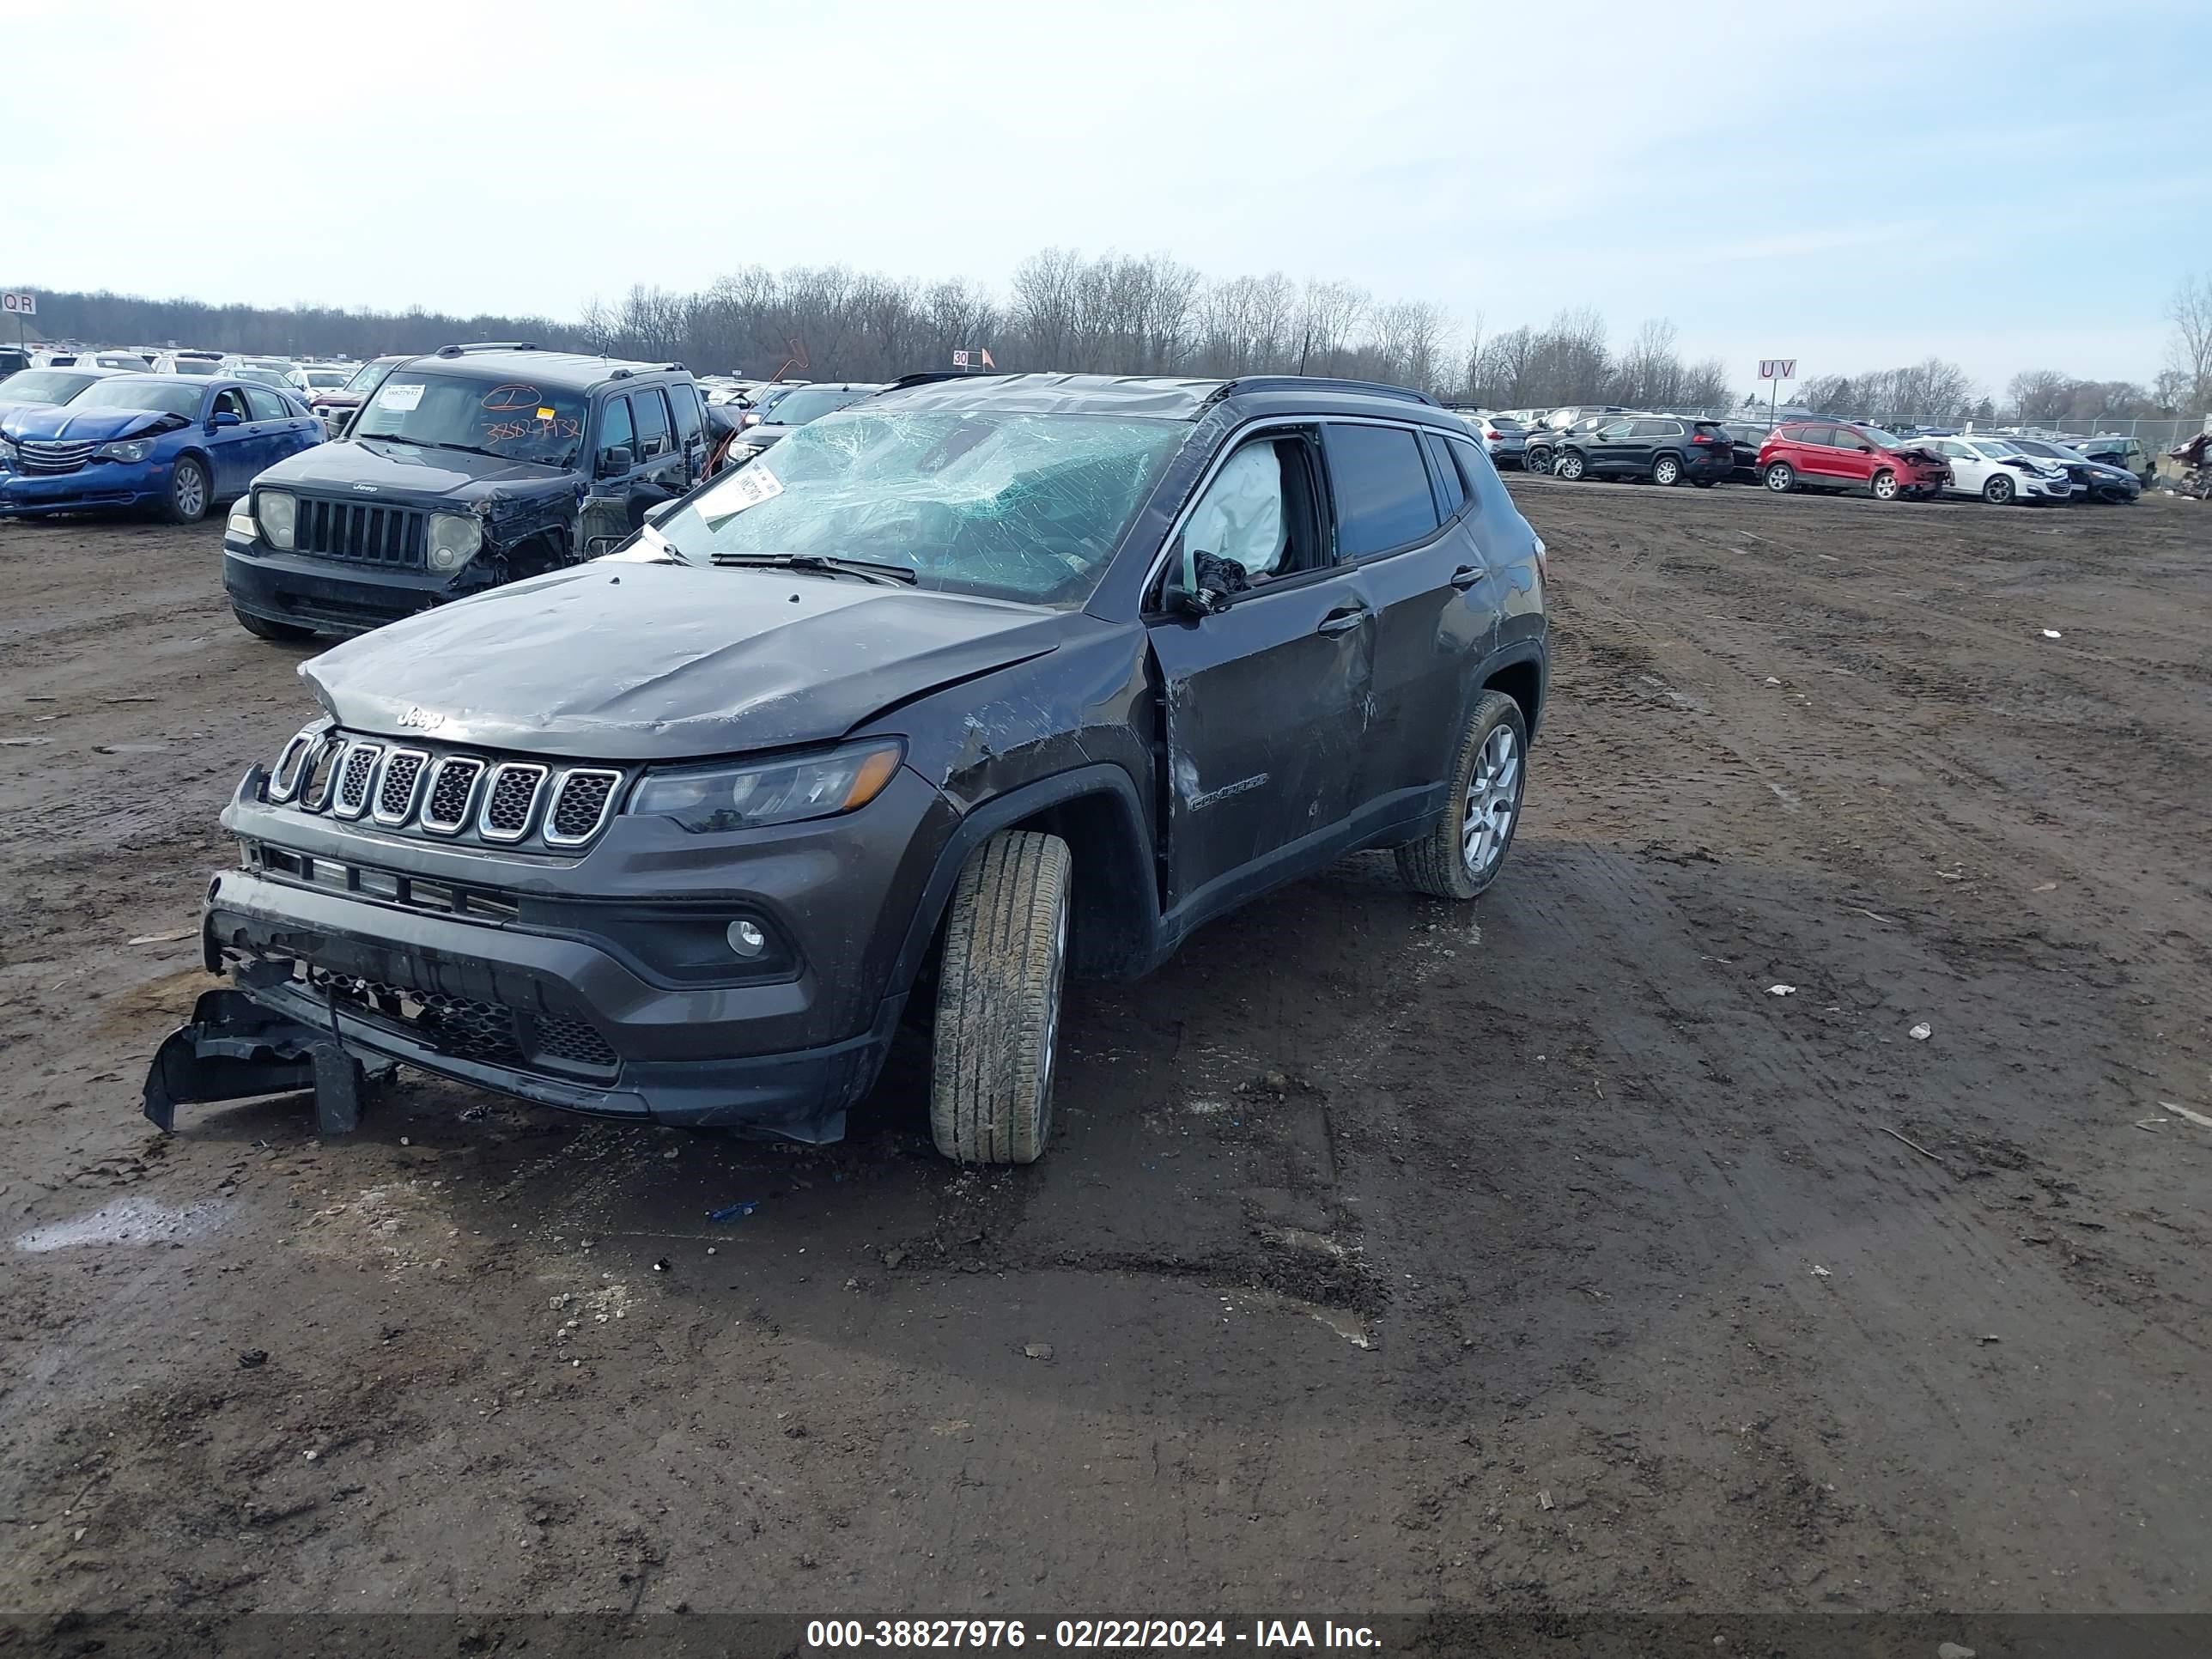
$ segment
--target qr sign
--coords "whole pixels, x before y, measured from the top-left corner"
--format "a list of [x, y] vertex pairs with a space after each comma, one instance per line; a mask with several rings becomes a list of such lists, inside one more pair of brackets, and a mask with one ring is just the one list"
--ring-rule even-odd
[[1759, 366], [1759, 379], [1789, 380], [1796, 378], [1796, 360], [1761, 360]]
[[36, 314], [36, 301], [33, 294], [9, 292], [0, 295], [0, 313], [27, 316]]

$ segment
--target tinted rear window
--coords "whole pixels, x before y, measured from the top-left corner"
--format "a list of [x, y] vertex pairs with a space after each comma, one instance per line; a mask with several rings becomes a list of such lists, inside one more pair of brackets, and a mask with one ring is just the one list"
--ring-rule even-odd
[[1441, 434], [1425, 434], [1425, 441], [1436, 472], [1441, 512], [1446, 519], [1456, 514], [1467, 500], [1467, 489], [1457, 463], [1451, 455], [1448, 442]]
[[1415, 434], [1404, 428], [1330, 423], [1324, 427], [1324, 441], [1335, 499], [1340, 557], [1357, 558], [1419, 541], [1435, 530], [1438, 522], [1426, 467]]

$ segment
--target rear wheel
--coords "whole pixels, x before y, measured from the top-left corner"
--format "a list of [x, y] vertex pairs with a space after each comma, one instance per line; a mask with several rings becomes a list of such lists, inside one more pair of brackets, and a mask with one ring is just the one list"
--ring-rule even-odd
[[1987, 479], [1982, 492], [1984, 501], [1990, 504], [2001, 506], [2012, 503], [2016, 492], [2013, 480], [2001, 472]]
[[1431, 834], [1397, 850], [1396, 860], [1401, 879], [1416, 890], [1438, 897], [1465, 901], [1479, 896], [1501, 872], [1517, 821], [1526, 784], [1527, 726], [1518, 703], [1502, 692], [1488, 691], [1482, 696], [1466, 729], [1453, 772], [1452, 805]]
[[1567, 451], [1559, 455], [1552, 465], [1553, 476], [1569, 482], [1581, 480], [1585, 476], [1586, 467], [1584, 458], [1577, 452]]
[[1716, 481], [1709, 477], [1697, 477], [1691, 480], [1693, 487], [1699, 489], [1711, 489]]
[[163, 516], [171, 523], [185, 525], [198, 523], [205, 516], [209, 505], [209, 478], [201, 463], [188, 456], [179, 459], [173, 465], [169, 492], [163, 504]]
[[1672, 455], [1662, 455], [1654, 461], [1651, 475], [1653, 483], [1664, 486], [1673, 486], [1678, 483], [1681, 476], [1681, 465], [1678, 458]]
[[1875, 499], [1887, 501], [1895, 500], [1900, 492], [1898, 480], [1893, 470], [1883, 469], [1875, 473], [1872, 481], [1872, 494]]
[[1796, 487], [1794, 469], [1786, 462], [1776, 462], [1766, 468], [1764, 477], [1766, 488], [1777, 493], [1788, 493]]
[[1029, 1164], [1042, 1155], [1049, 1135], [1054, 1066], [1065, 969], [1072, 858], [1066, 843], [1056, 836], [1008, 830], [985, 841], [964, 866], [947, 912], [937, 1000], [931, 1091], [932, 1128], [939, 1152], [964, 1164]]
[[234, 617], [246, 630], [259, 638], [270, 641], [294, 642], [307, 640], [313, 636], [312, 629], [258, 617], [234, 606]]

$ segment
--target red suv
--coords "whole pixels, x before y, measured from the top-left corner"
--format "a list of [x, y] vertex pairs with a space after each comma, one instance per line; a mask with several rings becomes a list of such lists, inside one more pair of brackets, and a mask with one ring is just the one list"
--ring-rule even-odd
[[1767, 439], [1759, 452], [1759, 466], [1766, 487], [1780, 494], [1797, 489], [1869, 492], [1878, 500], [1935, 498], [1951, 482], [1951, 468], [1935, 451], [1868, 424], [1804, 421], [1779, 426]]

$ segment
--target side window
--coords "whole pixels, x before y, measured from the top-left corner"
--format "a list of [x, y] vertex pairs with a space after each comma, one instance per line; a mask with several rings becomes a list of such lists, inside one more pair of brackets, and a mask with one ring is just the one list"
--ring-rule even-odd
[[668, 388], [674, 409], [676, 428], [680, 445], [687, 447], [701, 434], [702, 422], [696, 387], [688, 384], [679, 384]]
[[659, 389], [647, 387], [631, 394], [641, 459], [659, 457], [668, 453], [672, 447], [671, 423], [665, 399]]
[[1329, 423], [1323, 426], [1324, 443], [1336, 505], [1338, 555], [1343, 560], [1357, 559], [1413, 544], [1429, 536], [1439, 523], [1425, 466], [1415, 434], [1403, 428]]
[[1477, 496], [1478, 481], [1483, 477], [1483, 466], [1477, 464], [1477, 459], [1482, 453], [1472, 441], [1452, 438], [1447, 440], [1447, 447], [1457, 458], [1463, 483], [1471, 500]]
[[216, 414], [227, 411], [234, 414], [242, 422], [251, 418], [241, 388], [226, 388], [216, 395], [210, 413]]
[[1626, 438], [1633, 433], [1637, 422], [1627, 420], [1615, 420], [1597, 424], [1589, 434], [1592, 440], [1597, 441], [1617, 441]]
[[637, 457], [636, 442], [629, 401], [627, 398], [617, 397], [608, 400], [603, 415], [599, 443], [599, 460], [603, 467], [612, 451], [617, 447], [629, 450], [634, 461]]
[[1681, 435], [1682, 428], [1677, 422], [1662, 419], [1644, 419], [1634, 422], [1632, 435], [1638, 438], [1660, 438]]
[[1232, 455], [1218, 471], [1188, 520], [1182, 537], [1187, 586], [1195, 586], [1193, 568], [1200, 554], [1236, 562], [1253, 581], [1281, 573], [1289, 545], [1283, 459], [1274, 441], [1252, 441]]
[[274, 392], [264, 388], [249, 386], [243, 390], [253, 421], [274, 421], [292, 418], [292, 412], [286, 405], [283, 398]]
[[1834, 429], [1832, 426], [1816, 426], [1802, 428], [1796, 440], [1798, 443], [1810, 447], [1833, 447]]
[[1424, 438], [1432, 464], [1438, 495], [1438, 507], [1442, 517], [1447, 520], [1457, 515], [1467, 501], [1469, 489], [1462, 476], [1459, 463], [1453, 458], [1450, 442], [1443, 435], [1431, 431]]

